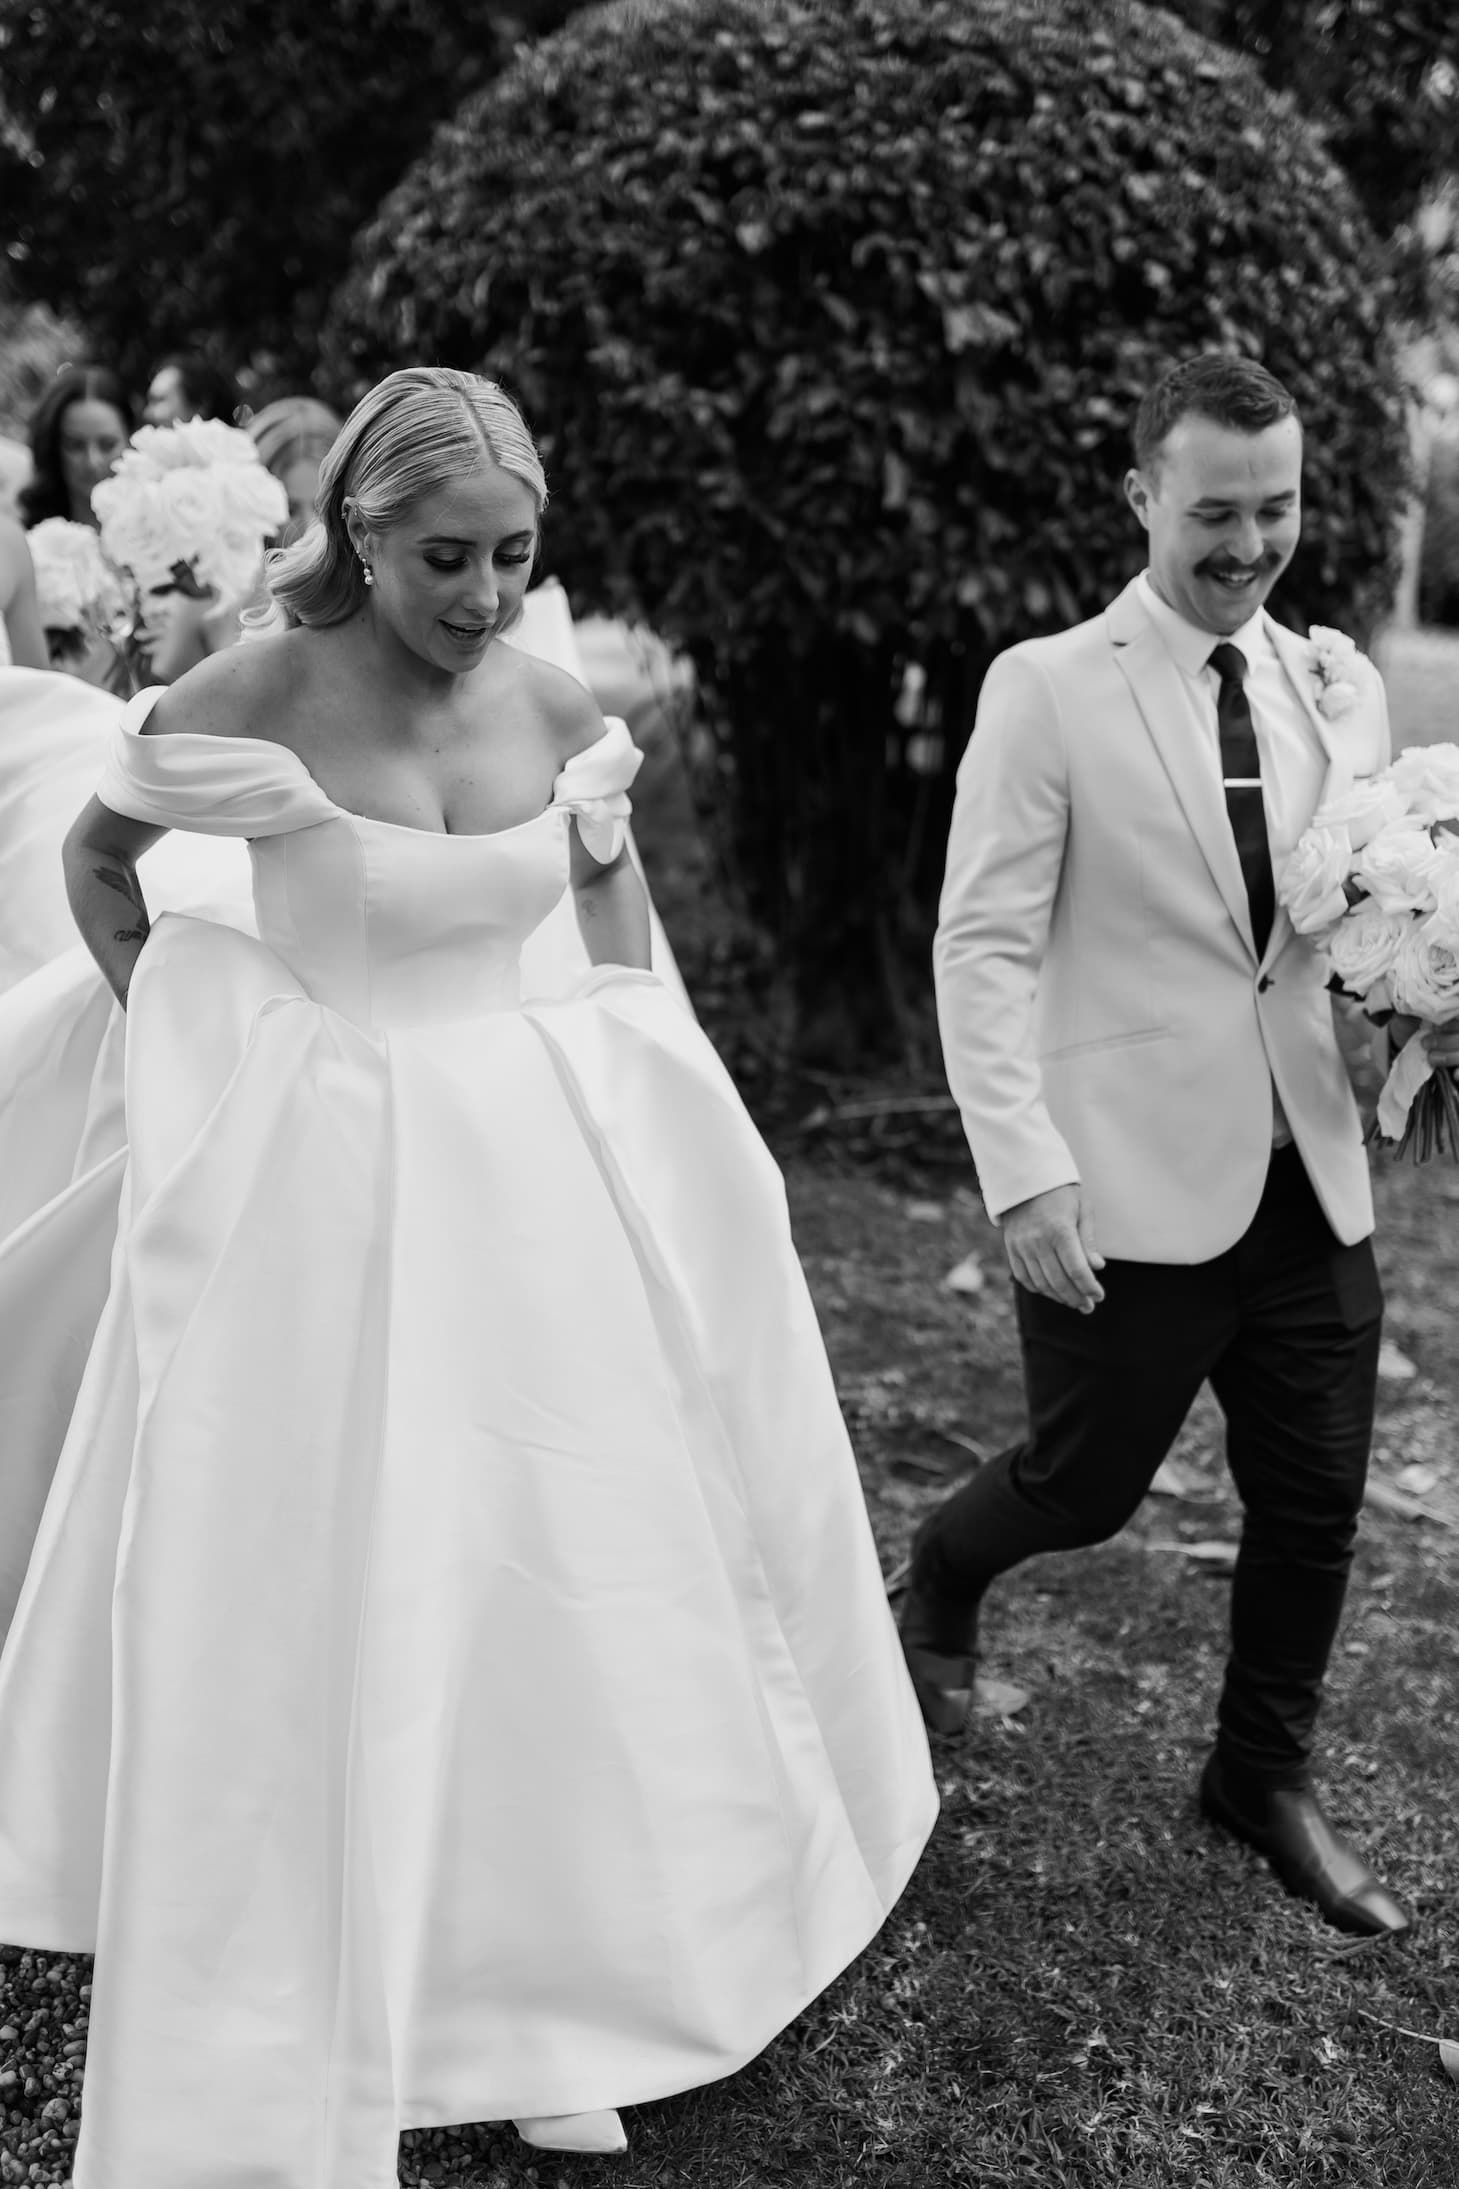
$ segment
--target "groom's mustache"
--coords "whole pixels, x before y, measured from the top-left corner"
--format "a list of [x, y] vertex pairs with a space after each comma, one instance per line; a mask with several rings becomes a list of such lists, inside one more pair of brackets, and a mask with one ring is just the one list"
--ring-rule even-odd
[[1195, 566], [1198, 574], [1207, 574], [1218, 577], [1258, 575], [1267, 570], [1278, 568], [1280, 561], [1279, 555], [1269, 551], [1252, 564], [1243, 563], [1225, 557], [1204, 559]]

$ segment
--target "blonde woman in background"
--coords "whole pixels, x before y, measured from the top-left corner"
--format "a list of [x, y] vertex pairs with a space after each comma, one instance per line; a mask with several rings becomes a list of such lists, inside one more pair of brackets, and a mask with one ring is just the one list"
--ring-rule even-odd
[[341, 420], [326, 404], [308, 396], [290, 396], [271, 403], [248, 420], [246, 427], [266, 468], [282, 483], [289, 497], [290, 516], [285, 541], [299, 538], [316, 514], [320, 467], [340, 431]]

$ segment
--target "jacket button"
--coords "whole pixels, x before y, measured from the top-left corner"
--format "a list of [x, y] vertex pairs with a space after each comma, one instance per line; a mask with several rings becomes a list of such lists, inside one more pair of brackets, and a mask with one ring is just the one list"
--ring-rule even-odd
[[1257, 983], [1258, 993], [1265, 993], [1273, 984], [1270, 974], [1262, 974]]

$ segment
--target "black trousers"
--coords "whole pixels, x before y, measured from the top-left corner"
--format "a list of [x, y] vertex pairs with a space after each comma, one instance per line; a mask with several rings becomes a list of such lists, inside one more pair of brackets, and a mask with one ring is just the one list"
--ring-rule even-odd
[[1226, 1418], [1228, 1463], [1245, 1511], [1232, 1588], [1230, 1657], [1218, 1713], [1218, 1749], [1234, 1776], [1276, 1786], [1305, 1784], [1323, 1677], [1341, 1613], [1364, 1488], [1374, 1409], [1382, 1298], [1370, 1241], [1342, 1247], [1323, 1215], [1296, 1150], [1275, 1151], [1258, 1213], [1240, 1242], [1208, 1263], [1184, 1266], [1110, 1261], [1102, 1273], [1106, 1300], [1088, 1316], [1015, 1288], [1030, 1420], [1028, 1440], [993, 1459], [937, 1512], [918, 1537], [917, 1578], [971, 1613], [994, 1577], [1031, 1555], [1090, 1544], [1114, 1535], [1139, 1506], [1203, 1382], [1209, 1381]]

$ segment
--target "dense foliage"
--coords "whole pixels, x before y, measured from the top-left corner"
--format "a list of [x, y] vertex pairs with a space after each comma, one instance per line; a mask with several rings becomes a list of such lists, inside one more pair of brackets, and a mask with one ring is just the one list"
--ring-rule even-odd
[[1459, 8], [1447, 0], [1253, 0], [1167, 0], [1167, 4], [1204, 33], [1250, 55], [1271, 88], [1291, 93], [1309, 119], [1320, 123], [1329, 148], [1348, 176], [1376, 228], [1386, 236], [1411, 219], [1421, 199], [1459, 165]]
[[49, 381], [66, 360], [85, 355], [84, 338], [75, 326], [58, 319], [42, 305], [17, 303], [6, 280], [4, 264], [0, 260], [0, 435], [24, 441], [31, 413]]
[[0, 200], [5, 206], [4, 243], [15, 290], [81, 320], [94, 350], [139, 381], [162, 352], [206, 342], [229, 362], [303, 384], [313, 371], [321, 312], [347, 261], [350, 238], [446, 114], [502, 64], [517, 37], [561, 23], [572, 0], [361, 0], [305, 6], [292, 0], [0, 0]]
[[1380, 257], [1351, 193], [1310, 132], [1244, 62], [1128, 0], [746, 0], [635, 0], [580, 16], [462, 109], [364, 234], [327, 338], [342, 378], [422, 358], [488, 369], [519, 390], [544, 441], [554, 493], [548, 557], [579, 603], [643, 614], [695, 658], [719, 747], [708, 800], [726, 815], [742, 878], [797, 974], [802, 1032], [840, 1050], [897, 1026], [897, 969], [925, 948], [957, 758], [987, 660], [1010, 641], [1097, 610], [1138, 563], [1141, 537], [1120, 497], [1127, 427], [1139, 391], [1174, 358], [1219, 345], [1259, 354], [1296, 392], [1310, 425], [1308, 542], [1282, 596], [1289, 613], [1367, 630], [1390, 595], [1393, 513], [1407, 446]]

